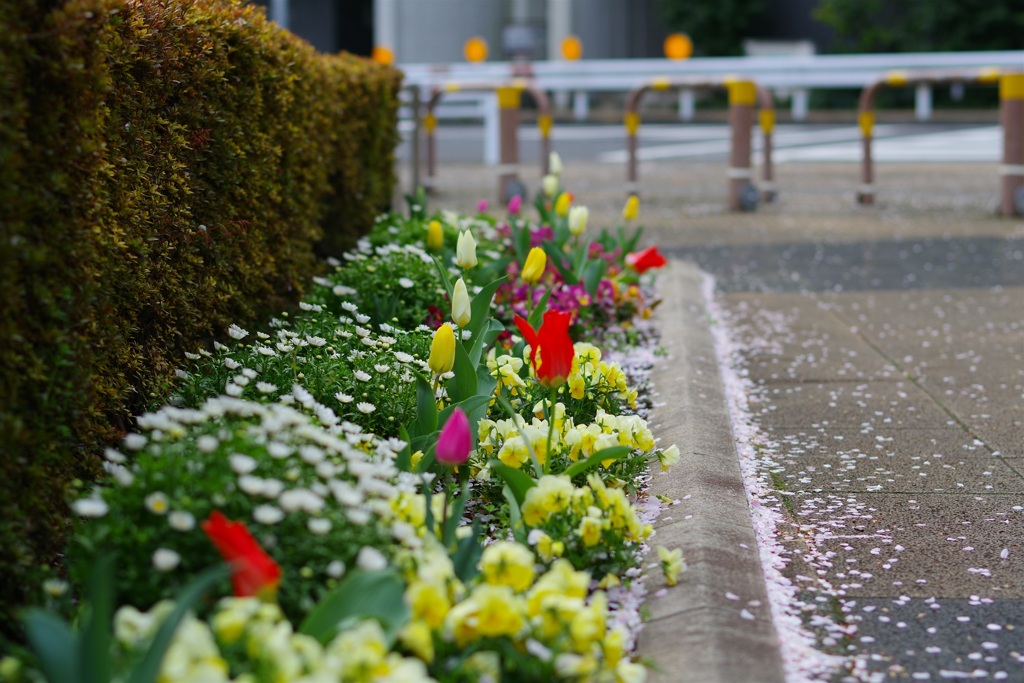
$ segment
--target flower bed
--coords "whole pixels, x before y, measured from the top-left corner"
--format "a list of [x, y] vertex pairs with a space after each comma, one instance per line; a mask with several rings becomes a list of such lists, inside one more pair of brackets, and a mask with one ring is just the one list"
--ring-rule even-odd
[[[382, 216], [371, 234], [327, 277], [319, 278], [298, 312], [271, 320], [262, 331], [230, 326], [225, 342], [189, 355], [171, 403], [138, 417], [138, 430], [105, 454], [108, 482], [72, 503], [81, 518], [66, 559], [68, 581], [49, 580], [50, 609], [79, 617], [74, 632], [45, 611], [34, 610], [25, 617], [27, 636], [38, 655], [0, 662], [0, 672], [15, 680], [96, 680], [313, 681], [644, 680], [646, 669], [632, 654], [639, 620], [641, 565], [659, 503], [641, 495], [648, 464], [671, 465], [679, 456], [677, 447], [660, 448], [637, 409], [639, 393], [617, 360], [645, 337], [643, 322], [657, 303], [640, 276], [665, 262], [655, 250], [639, 251], [625, 229], [588, 240], [585, 212], [553, 180], [538, 205], [539, 222], [529, 222], [516, 199], [501, 216], [428, 215], [415, 201], [408, 217]], [[658, 561], [671, 584], [683, 565], [678, 550], [658, 548]], [[635, 220], [636, 204], [629, 203], [624, 216]]]

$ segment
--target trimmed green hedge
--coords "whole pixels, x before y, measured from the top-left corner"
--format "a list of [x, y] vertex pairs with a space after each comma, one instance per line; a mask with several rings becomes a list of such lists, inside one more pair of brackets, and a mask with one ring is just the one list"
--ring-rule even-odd
[[261, 9], [229, 0], [0, 0], [0, 378], [5, 396], [0, 403], [0, 580], [0, 623], [11, 624], [12, 609], [36, 591], [38, 570], [58, 557], [68, 512], [64, 503], [69, 482], [94, 478], [99, 472], [97, 453], [130, 426], [132, 418], [165, 389], [184, 353], [223, 335], [228, 324], [256, 321], [292, 303], [318, 267], [313, 248], [332, 254], [352, 244], [389, 200], [392, 190], [399, 72], [354, 57], [324, 55], [267, 20]]

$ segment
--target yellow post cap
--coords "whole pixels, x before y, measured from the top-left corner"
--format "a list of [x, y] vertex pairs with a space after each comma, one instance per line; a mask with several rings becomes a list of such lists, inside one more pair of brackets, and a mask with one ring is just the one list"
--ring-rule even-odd
[[372, 50], [371, 55], [371, 60], [379, 64], [390, 65], [394, 63], [395, 57], [393, 52], [387, 45], [375, 45]]
[[498, 103], [500, 109], [517, 109], [520, 108], [522, 88], [514, 86], [504, 86], [496, 88]]
[[739, 106], [753, 106], [756, 101], [756, 85], [751, 81], [732, 79], [726, 79], [726, 84], [728, 91], [729, 104]]
[[653, 90], [662, 91], [667, 90], [671, 87], [671, 82], [669, 78], [665, 77], [657, 77], [651, 80], [650, 86]]
[[675, 60], [684, 60], [690, 57], [693, 51], [693, 45], [689, 36], [684, 33], [674, 33], [665, 38], [663, 45], [664, 54], [667, 58]]
[[583, 51], [582, 43], [577, 36], [571, 35], [563, 39], [561, 43], [561, 51], [563, 58], [570, 61], [574, 61], [578, 60], [582, 57]]
[[891, 71], [886, 74], [885, 80], [887, 84], [891, 86], [903, 86], [907, 84], [908, 80], [908, 74], [904, 71]]
[[999, 79], [1001, 73], [999, 67], [986, 67], [979, 70], [977, 80], [982, 83], [996, 83]]
[[481, 62], [487, 59], [488, 49], [487, 43], [482, 37], [472, 37], [465, 42], [464, 47], [464, 55], [467, 61], [472, 62]]
[[1001, 100], [1017, 100], [1024, 99], [1024, 73], [1015, 73], [1011, 74], [1003, 74], [1000, 79], [999, 91]]
[[435, 115], [431, 113], [429, 113], [424, 116], [422, 121], [424, 129], [429, 133], [433, 132], [436, 128], [437, 124], [437, 119]]

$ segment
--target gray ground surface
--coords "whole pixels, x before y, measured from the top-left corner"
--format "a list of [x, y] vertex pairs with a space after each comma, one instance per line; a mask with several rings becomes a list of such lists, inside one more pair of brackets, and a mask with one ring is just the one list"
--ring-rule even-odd
[[[778, 167], [779, 202], [746, 215], [725, 212], [724, 163], [648, 163], [641, 168], [641, 223], [648, 227], [644, 238], [675, 258], [695, 263], [717, 278], [717, 301], [735, 345], [734, 369], [751, 382], [750, 413], [768, 459], [761, 472], [777, 490], [773, 503], [784, 517], [776, 538], [808, 623], [820, 617], [844, 625], [844, 637], [822, 628], [817, 645], [821, 650], [862, 659], [858, 680], [939, 680], [973, 678], [1024, 682], [1024, 220], [994, 217], [998, 188], [995, 164], [889, 165], [877, 169], [878, 203], [868, 208], [853, 203], [858, 167], [848, 164], [788, 164]], [[677, 674], [701, 649], [718, 648], [720, 662], [735, 662], [763, 645], [765, 632], [748, 632], [755, 642], [729, 636], [728, 603], [690, 578], [660, 596], [659, 615], [688, 614], [691, 618], [656, 618], [644, 638], [648, 651], [657, 651], [665, 681], [684, 680]], [[672, 398], [659, 414], [658, 424], [684, 428], [696, 409], [713, 411], [721, 424], [705, 349], [701, 360], [676, 356], [655, 377], [659, 392]], [[686, 455], [676, 478], [680, 494], [700, 489], [708, 493], [692, 515], [715, 522], [714, 504], [742, 505], [732, 481], [701, 469], [710, 447], [715, 458], [732, 449], [713, 438], [716, 427], [679, 444]], [[616, 224], [624, 197], [621, 167], [566, 162], [565, 184], [590, 211], [593, 229]], [[444, 207], [467, 209], [494, 193], [493, 175], [481, 166], [444, 166], [437, 202]], [[684, 532], [680, 543], [705, 578], [751, 567], [749, 559], [715, 552], [706, 527]], [[672, 330], [706, 327], [707, 318], [667, 304], [663, 325]], [[759, 680], [757, 671], [745, 676], [721, 666], [702, 680]], [[662, 291], [666, 299], [698, 304], [690, 292]], [[674, 384], [710, 382], [707, 391], [673, 391]], [[695, 640], [686, 635], [702, 628], [711, 637]], [[524, 172], [524, 180], [535, 188], [537, 179]]]

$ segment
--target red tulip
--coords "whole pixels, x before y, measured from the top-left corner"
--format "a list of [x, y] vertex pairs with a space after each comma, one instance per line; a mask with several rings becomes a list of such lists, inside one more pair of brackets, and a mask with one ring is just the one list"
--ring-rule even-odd
[[472, 439], [469, 426], [468, 418], [461, 408], [456, 407], [440, 432], [435, 451], [437, 461], [446, 465], [459, 465], [465, 463], [472, 449]]
[[273, 595], [281, 578], [281, 569], [266, 553], [248, 530], [244, 523], [229, 520], [218, 511], [214, 511], [202, 525], [203, 530], [218, 549], [226, 562], [232, 564], [232, 578], [235, 595], [239, 597], [260, 596], [268, 594]]
[[571, 371], [574, 357], [573, 342], [568, 332], [572, 314], [566, 312], [549, 310], [545, 312], [542, 324], [536, 332], [527, 321], [519, 316], [515, 316], [515, 322], [525, 340], [531, 346], [531, 360], [539, 382], [545, 387], [556, 388], [565, 382]]
[[627, 254], [625, 258], [626, 263], [633, 268], [636, 272], [641, 274], [650, 269], [656, 268], [660, 268], [667, 265], [667, 260], [658, 250], [657, 246], [652, 246], [642, 251]]

